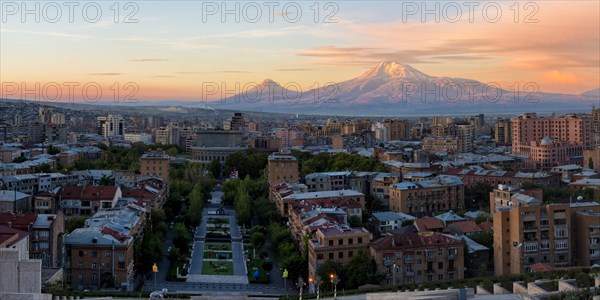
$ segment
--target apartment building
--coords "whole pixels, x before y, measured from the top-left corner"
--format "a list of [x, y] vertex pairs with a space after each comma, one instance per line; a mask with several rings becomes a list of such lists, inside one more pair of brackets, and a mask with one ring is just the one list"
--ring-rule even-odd
[[153, 151], [147, 151], [140, 159], [140, 172], [142, 176], [149, 177], [157, 177], [162, 179], [165, 184], [168, 184], [169, 180], [169, 165], [170, 157], [162, 150], [157, 150]]
[[66, 216], [92, 215], [102, 209], [108, 209], [114, 207], [118, 199], [122, 197], [122, 192], [120, 187], [112, 186], [65, 186], [60, 191], [58, 195], [60, 206], [63, 210]]
[[351, 259], [361, 251], [369, 252], [369, 243], [372, 237], [370, 232], [363, 228], [351, 228], [340, 224], [328, 227], [323, 226], [317, 229], [308, 242], [308, 265], [309, 277], [314, 278], [317, 276], [320, 270], [327, 261], [335, 262], [344, 265], [350, 262]]
[[290, 183], [299, 183], [299, 163], [295, 156], [289, 155], [278, 154], [274, 154], [268, 157], [268, 182], [270, 186], [274, 185], [279, 184], [283, 182]]
[[371, 242], [370, 251], [377, 265], [379, 272], [384, 273], [386, 277], [383, 283], [390, 285], [414, 284], [438, 281], [444, 281], [464, 278], [464, 248], [462, 239], [445, 234], [433, 232], [419, 232], [413, 233], [397, 234], [386, 236]]
[[127, 236], [107, 227], [100, 230], [97, 228], [80, 228], [73, 231], [65, 237], [65, 269], [66, 283], [71, 285], [75, 289], [81, 290], [88, 289], [97, 289], [110, 286], [127, 287], [131, 284], [134, 277], [134, 238], [131, 236]]
[[528, 167], [540, 169], [541, 168], [547, 169], [555, 166], [574, 163], [581, 164], [581, 158], [584, 149], [590, 149], [593, 145], [593, 119], [588, 115], [568, 115], [560, 117], [539, 117], [534, 113], [526, 113], [516, 118], [512, 118], [512, 149], [515, 154], [528, 156], [526, 162]]
[[[515, 193], [511, 197], [509, 203], [500, 207], [496, 203], [496, 211], [493, 215], [494, 251], [495, 275], [517, 274], [531, 271], [531, 264], [542, 263], [555, 267], [567, 267], [577, 263], [582, 266], [587, 266], [593, 259], [589, 255], [594, 254], [597, 258], [597, 253], [592, 250], [591, 245], [597, 241], [595, 228], [600, 226], [599, 218], [600, 204], [593, 202], [543, 204], [539, 199], [519, 193]], [[590, 247], [585, 249], [586, 244]], [[590, 254], [585, 253], [586, 249]]]
[[416, 182], [405, 181], [392, 185], [389, 192], [389, 204], [390, 210], [419, 216], [428, 215], [436, 212], [452, 210], [458, 210], [464, 208], [464, 185], [460, 177], [447, 175], [440, 175], [432, 179], [423, 180]]

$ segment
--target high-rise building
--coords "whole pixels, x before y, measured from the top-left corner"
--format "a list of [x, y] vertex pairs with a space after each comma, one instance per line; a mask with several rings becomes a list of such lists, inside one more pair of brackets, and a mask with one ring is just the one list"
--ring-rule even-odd
[[97, 117], [97, 134], [101, 135], [106, 138], [112, 135], [124, 135], [124, 120], [122, 116], [118, 115], [109, 115], [107, 116], [101, 116]]
[[409, 126], [408, 120], [403, 120], [393, 119], [391, 120], [385, 120], [383, 124], [387, 129], [387, 140], [406, 140], [410, 139]]
[[512, 135], [511, 133], [512, 125], [510, 120], [504, 119], [497, 119], [494, 128], [494, 139], [497, 144], [505, 145], [506, 144], [511, 144], [511, 139]]
[[40, 107], [38, 110], [39, 123], [46, 124], [51, 122], [51, 118], [53, 113], [53, 109], [48, 107]]
[[51, 117], [51, 123], [53, 124], [64, 125], [65, 123], [65, 114], [59, 113], [53, 113]]
[[569, 115], [561, 117], [548, 117], [550, 118], [539, 117], [534, 113], [527, 113], [516, 118], [512, 118], [512, 149], [515, 154], [527, 156], [528, 158], [525, 162], [528, 167], [537, 169], [548, 168], [564, 164], [581, 164], [581, 159], [584, 149], [589, 149], [594, 145], [593, 140], [593, 119], [588, 115]]
[[456, 131], [456, 136], [458, 140], [459, 144], [459, 152], [472, 152], [473, 148], [473, 143], [474, 133], [473, 126], [468, 123], [455, 123]]
[[242, 113], [234, 113], [234, 115], [231, 120], [231, 130], [238, 131], [244, 131], [244, 124], [245, 126], [244, 118]]

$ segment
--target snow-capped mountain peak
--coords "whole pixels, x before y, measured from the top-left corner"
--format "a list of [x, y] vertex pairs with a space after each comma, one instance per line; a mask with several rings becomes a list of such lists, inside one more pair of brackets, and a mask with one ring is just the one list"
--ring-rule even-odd
[[411, 66], [406, 64], [402, 64], [392, 61], [383, 61], [373, 68], [364, 73], [356, 79], [362, 80], [367, 79], [367, 80], [374, 79], [401, 79], [399, 78], [408, 79], [421, 79], [428, 78], [431, 77], [417, 70]]

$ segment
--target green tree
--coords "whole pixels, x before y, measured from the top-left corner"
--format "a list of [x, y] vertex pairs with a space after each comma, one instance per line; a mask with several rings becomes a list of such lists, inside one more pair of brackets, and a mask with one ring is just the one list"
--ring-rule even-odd
[[253, 245], [255, 249], [260, 250], [264, 244], [265, 240], [265, 236], [262, 232], [256, 231], [257, 232], [253, 232], [250, 237], [250, 240]]
[[108, 176], [105, 174], [103, 174], [100, 179], [98, 183], [98, 185], [103, 186], [113, 186], [115, 182], [114, 177], [112, 176]]
[[362, 285], [367, 284], [379, 284], [384, 277], [381, 273], [378, 272], [377, 267], [375, 260], [368, 255], [365, 251], [360, 251], [348, 264], [345, 268], [344, 273], [346, 277], [346, 288], [357, 288]]
[[204, 201], [204, 196], [202, 192], [202, 187], [198, 182], [194, 187], [189, 195], [189, 200], [190, 204], [189, 208], [187, 212], [187, 219], [190, 225], [194, 227], [198, 226], [200, 223], [203, 209]]
[[360, 217], [356, 215], [354, 215], [349, 218], [349, 223], [350, 227], [363, 227], [363, 225], [362, 221]]
[[69, 233], [78, 228], [83, 228], [85, 225], [86, 217], [80, 216], [76, 217], [72, 217], [67, 220], [66, 219], [65, 226], [68, 234]]
[[189, 251], [189, 243], [191, 242], [192, 238], [190, 233], [186, 227], [183, 223], [177, 223], [174, 225], [173, 232], [173, 245], [178, 248], [181, 252], [183, 254], [187, 254]]
[[209, 163], [208, 169], [211, 173], [213, 176], [213, 177], [218, 179], [221, 178], [222, 167], [220, 161], [217, 159], [213, 159], [210, 164]]

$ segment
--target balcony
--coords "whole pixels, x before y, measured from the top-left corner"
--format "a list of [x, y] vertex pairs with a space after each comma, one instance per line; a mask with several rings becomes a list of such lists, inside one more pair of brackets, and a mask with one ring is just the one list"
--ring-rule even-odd
[[435, 270], [433, 269], [427, 269], [425, 273], [428, 274], [435, 274]]
[[456, 257], [456, 253], [449, 253], [448, 255], [448, 259], [450, 260], [454, 260]]
[[412, 271], [407, 271], [404, 273], [406, 277], [412, 277], [414, 276], [414, 272]]
[[384, 259], [383, 262], [385, 266], [389, 266], [393, 265], [393, 261], [390, 259]]
[[410, 264], [414, 263], [414, 258], [411, 256], [409, 256], [404, 259], [405, 264]]
[[448, 273], [454, 273], [458, 270], [454, 267], [449, 267], [447, 270]]
[[427, 255], [426, 258], [427, 261], [435, 261], [435, 256], [433, 255]]
[[527, 226], [522, 228], [524, 232], [538, 231], [536, 230], [538, 230], [537, 226]]

